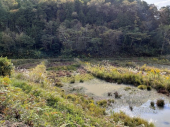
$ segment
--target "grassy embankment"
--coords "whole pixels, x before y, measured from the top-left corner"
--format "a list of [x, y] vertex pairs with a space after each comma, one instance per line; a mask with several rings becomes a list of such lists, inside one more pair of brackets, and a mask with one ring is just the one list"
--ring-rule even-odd
[[139, 118], [131, 118], [123, 113], [114, 113], [110, 116], [105, 115], [105, 109], [97, 106], [91, 98], [85, 97], [82, 95], [76, 95], [72, 94], [66, 95], [60, 88], [53, 86], [51, 82], [47, 78], [47, 74], [45, 65], [38, 65], [37, 67], [29, 71], [21, 73], [14, 73], [11, 78], [5, 77], [0, 77], [0, 114], [3, 114], [4, 118], [0, 122], [1, 127], [7, 120], [15, 122], [21, 122], [27, 125], [36, 127], [41, 126], [51, 126], [49, 127], [56, 126], [60, 126], [64, 127], [68, 125], [69, 126], [75, 126], [79, 127], [80, 126], [84, 127], [93, 126], [99, 126], [104, 127], [102, 126], [111, 127], [122, 126], [126, 125], [131, 127], [135, 127], [139, 125], [143, 124], [147, 127], [153, 127], [153, 125]]
[[145, 65], [141, 67], [132, 68], [122, 67], [117, 67], [107, 64], [109, 65], [97, 64], [99, 65], [94, 64], [86, 63], [85, 67], [87, 71], [88, 71], [98, 78], [105, 80], [109, 82], [114, 82], [120, 84], [122, 83], [135, 85], [136, 86], [142, 85], [151, 86], [151, 87], [156, 89], [157, 90], [161, 90], [159, 89], [165, 90], [168, 92], [170, 92], [170, 70], [164, 69], [160, 69], [153, 67], [149, 67]]

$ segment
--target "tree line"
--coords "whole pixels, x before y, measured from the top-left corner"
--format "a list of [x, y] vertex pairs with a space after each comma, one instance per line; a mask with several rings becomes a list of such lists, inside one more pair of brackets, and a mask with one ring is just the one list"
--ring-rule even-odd
[[99, 57], [119, 55], [149, 56], [156, 56], [170, 53], [169, 49], [170, 47], [170, 6], [164, 7], [158, 10], [156, 6], [152, 4], [150, 5], [144, 1], [138, 0], [0, 0], [0, 55], [16, 58], [26, 58], [55, 57], [60, 55], [71, 56], [86, 56]]

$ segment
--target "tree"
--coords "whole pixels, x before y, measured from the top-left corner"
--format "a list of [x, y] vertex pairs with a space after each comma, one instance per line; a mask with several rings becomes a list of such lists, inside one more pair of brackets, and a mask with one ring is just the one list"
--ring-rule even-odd
[[18, 45], [20, 49], [23, 48], [30, 49], [34, 46], [35, 42], [34, 39], [33, 39], [27, 35], [23, 33], [19, 34], [16, 36], [17, 47]]

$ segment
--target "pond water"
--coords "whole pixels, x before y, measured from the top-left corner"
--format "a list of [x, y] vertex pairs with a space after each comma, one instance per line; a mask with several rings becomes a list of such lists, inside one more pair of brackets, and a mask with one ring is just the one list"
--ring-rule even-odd
[[153, 122], [154, 123], [156, 127], [170, 127], [170, 116], [169, 118], [170, 112], [170, 103], [167, 99], [165, 102], [166, 103], [164, 107], [165, 108], [159, 108], [155, 106], [155, 109], [151, 107], [150, 108], [150, 104], [151, 100], [148, 100], [147, 102], [143, 104], [139, 107], [133, 107], [133, 108], [132, 112], [129, 107], [130, 106], [124, 106], [123, 108], [123, 106], [119, 108], [112, 109], [112, 111], [117, 112], [122, 111], [128, 115], [132, 117], [139, 117], [144, 119], [150, 122]]
[[[81, 92], [90, 96], [93, 96], [94, 100], [110, 99], [114, 99], [115, 103], [107, 109], [107, 112], [110, 113], [110, 111], [118, 112], [121, 111], [125, 112], [128, 115], [132, 117], [139, 117], [154, 123], [157, 127], [170, 127], [170, 97], [158, 93], [153, 89], [150, 91], [145, 90], [141, 90], [131, 85], [122, 84], [110, 83], [97, 79], [93, 79], [85, 82], [83, 83], [67, 84], [66, 88], [72, 89], [77, 87], [82, 88], [80, 92]], [[157, 99], [161, 99], [165, 100], [165, 108], [161, 109], [155, 106], [155, 109], [151, 108], [150, 105], [150, 101], [154, 101], [156, 106], [156, 101]], [[114, 95], [115, 94], [111, 94], [114, 96], [108, 96], [108, 92], [109, 92], [113, 93], [117, 91], [121, 97], [122, 98], [116, 99]], [[133, 111], [130, 110], [129, 106], [133, 106]], [[127, 86], [130, 89], [126, 90]], [[74, 92], [76, 91], [71, 91]]]
[[85, 88], [85, 92], [87, 93], [91, 93], [95, 95], [95, 96], [99, 96], [102, 97], [106, 96], [107, 93], [113, 91], [118, 90], [124, 88], [128, 87], [126, 86], [128, 85], [122, 85], [124, 84], [119, 85], [115, 83], [109, 83], [105, 81], [97, 79], [95, 79], [82, 83], [78, 83], [77, 85], [81, 87], [84, 87]]

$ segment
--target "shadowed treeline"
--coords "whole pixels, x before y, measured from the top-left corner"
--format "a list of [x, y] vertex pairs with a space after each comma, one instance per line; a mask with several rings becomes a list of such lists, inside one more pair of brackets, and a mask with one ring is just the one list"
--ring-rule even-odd
[[20, 0], [0, 0], [0, 56], [7, 56], [15, 58], [31, 58], [54, 57], [61, 55], [69, 57], [76, 56], [89, 56], [95, 57], [120, 55], [149, 56], [155, 56], [169, 53], [170, 21], [170, 7], [164, 7], [159, 10], [153, 5], [148, 5], [145, 1], [135, 0], [26, 0], [28, 1]]

